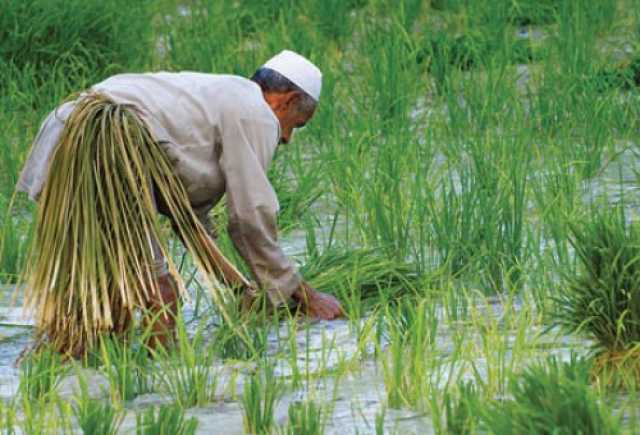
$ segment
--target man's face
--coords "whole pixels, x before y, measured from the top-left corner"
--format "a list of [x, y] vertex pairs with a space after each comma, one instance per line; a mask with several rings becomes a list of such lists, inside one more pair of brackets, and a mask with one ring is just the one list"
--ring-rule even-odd
[[310, 113], [301, 113], [296, 107], [292, 107], [281, 121], [281, 131], [280, 144], [288, 144], [292, 139], [295, 129], [303, 128], [313, 115], [314, 111]]
[[280, 144], [286, 144], [290, 142], [292, 138], [295, 129], [304, 127], [314, 114], [315, 108], [305, 111], [301, 109], [300, 101], [301, 95], [295, 91], [285, 93], [269, 94], [265, 95], [265, 99], [278, 119], [280, 124], [281, 131]]

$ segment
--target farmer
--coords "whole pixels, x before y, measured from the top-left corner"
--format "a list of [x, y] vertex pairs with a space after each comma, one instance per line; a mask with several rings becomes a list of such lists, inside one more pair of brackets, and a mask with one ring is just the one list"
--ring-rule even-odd
[[[286, 49], [267, 62], [250, 80], [236, 76], [188, 72], [172, 73], [124, 74], [113, 76], [58, 107], [43, 122], [17, 186], [39, 204], [35, 238], [28, 268], [27, 302], [35, 312], [39, 334], [60, 351], [74, 356], [82, 355], [102, 332], [123, 332], [129, 325], [135, 309], [145, 309], [156, 341], [165, 344], [172, 335], [183, 284], [170, 257], [154, 215], [159, 212], [169, 217], [175, 230], [204, 273], [215, 275], [228, 286], [241, 287], [245, 307], [264, 294], [271, 307], [294, 303], [309, 317], [331, 320], [343, 314], [336, 298], [316, 291], [306, 284], [277, 244], [277, 198], [266, 174], [277, 145], [289, 143], [296, 128], [303, 127], [313, 115], [320, 97], [321, 71], [307, 59]], [[225, 195], [229, 219], [228, 231], [234, 245], [251, 270], [257, 284], [248, 283], [219, 252], [214, 243], [208, 213]]]

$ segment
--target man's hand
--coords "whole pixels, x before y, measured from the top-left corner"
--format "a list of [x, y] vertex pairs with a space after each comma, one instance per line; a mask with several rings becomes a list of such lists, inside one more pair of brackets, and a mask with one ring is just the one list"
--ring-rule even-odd
[[328, 294], [319, 292], [315, 290], [306, 283], [303, 282], [300, 288], [292, 295], [293, 299], [297, 301], [305, 315], [309, 317], [324, 320], [332, 320], [345, 315], [343, 310], [340, 304], [336, 298]]

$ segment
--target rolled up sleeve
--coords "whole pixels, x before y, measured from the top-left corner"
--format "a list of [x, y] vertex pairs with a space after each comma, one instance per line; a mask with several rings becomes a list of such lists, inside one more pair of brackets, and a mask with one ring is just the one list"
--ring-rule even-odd
[[266, 120], [247, 118], [240, 116], [230, 116], [224, 121], [222, 134], [223, 144], [220, 165], [225, 178], [229, 221], [228, 230], [235, 247], [249, 266], [259, 286], [266, 291], [272, 304], [277, 306], [286, 303], [302, 282], [294, 266], [287, 258], [278, 243], [277, 224], [278, 200], [266, 174], [278, 136], [277, 125]]

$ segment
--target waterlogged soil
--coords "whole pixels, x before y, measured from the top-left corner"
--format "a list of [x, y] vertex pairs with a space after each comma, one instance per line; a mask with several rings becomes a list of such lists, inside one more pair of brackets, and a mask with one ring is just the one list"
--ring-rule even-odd
[[[328, 415], [326, 432], [334, 434], [359, 433], [374, 433], [376, 417], [383, 413], [385, 433], [422, 434], [434, 433], [433, 422], [428, 414], [404, 409], [385, 409], [386, 397], [382, 367], [372, 344], [359, 350], [358, 331], [363, 329], [368, 320], [365, 316], [357, 326], [345, 320], [310, 323], [307, 328], [297, 328], [296, 336], [297, 356], [294, 362], [285, 349], [293, 342], [287, 337], [291, 329], [286, 322], [269, 334], [268, 354], [278, 362], [275, 374], [286, 382], [291, 380], [294, 364], [299, 373], [322, 374], [305, 383], [305, 387], [285, 393], [275, 409], [275, 419], [278, 424], [286, 425], [288, 405], [293, 402], [310, 399], [322, 405]], [[32, 341], [33, 322], [21, 309], [20, 293], [12, 286], [0, 286], [0, 400], [9, 401], [18, 393], [19, 373], [14, 362]], [[224, 364], [221, 360], [211, 369], [218, 377], [217, 401], [203, 407], [189, 409], [186, 414], [199, 420], [198, 433], [210, 433], [212, 429], [225, 434], [243, 433], [243, 412], [240, 400], [245, 379], [256, 368], [249, 364]], [[604, 157], [603, 168], [585, 187], [584, 202], [590, 202], [606, 193], [610, 202], [624, 202], [632, 215], [638, 204], [637, 175], [635, 169], [638, 158], [633, 144], [620, 143], [616, 153]], [[585, 354], [590, 346], [588, 342], [554, 333], [541, 333], [545, 325], [531, 324], [526, 327], [526, 358], [531, 360], [553, 354], [567, 360], [572, 353]], [[505, 307], [499, 299], [484, 301], [473, 307], [475, 314], [483, 319], [480, 323], [500, 325], [499, 335], [505, 344], [503, 362], [508, 366], [515, 357], [511, 352], [523, 338], [502, 323]], [[135, 433], [136, 413], [145, 408], [172, 402], [171, 398], [159, 393], [142, 394], [126, 404], [126, 414], [120, 433]], [[439, 323], [436, 338], [436, 348], [443, 362], [456, 348], [454, 338], [462, 325], [448, 319]], [[486, 380], [490, 375], [490, 350], [465, 359], [464, 377], [472, 377], [469, 366], [473, 366], [473, 374]], [[84, 375], [89, 381], [90, 395], [108, 400], [108, 381], [101, 373], [86, 369]], [[283, 240], [287, 254], [292, 255], [305, 250], [305, 232], [293, 230]], [[69, 375], [59, 384], [57, 392], [62, 398], [71, 399], [77, 390], [78, 382], [76, 375]], [[481, 350], [483, 338], [476, 324], [466, 326], [465, 341]], [[194, 327], [194, 301], [183, 306], [185, 319]], [[458, 363], [454, 362], [437, 381], [444, 386]], [[521, 309], [516, 301], [506, 308], [512, 316]], [[320, 241], [326, 239], [329, 232], [320, 227], [316, 235]], [[382, 352], [387, 350], [383, 341]]]
[[[308, 328], [298, 328], [295, 339], [298, 350], [295, 365], [300, 373], [324, 373], [315, 380], [303, 383], [304, 387], [285, 394], [276, 407], [275, 420], [280, 424], [286, 424], [288, 406], [292, 402], [309, 398], [322, 405], [328, 410], [327, 433], [374, 433], [377, 414], [384, 412], [385, 433], [421, 434], [434, 433], [429, 415], [408, 410], [385, 409], [386, 398], [381, 364], [376, 363], [373, 344], [361, 351], [356, 330], [363, 329], [344, 320], [333, 321], [311, 323]], [[225, 365], [218, 361], [213, 369], [219, 381], [217, 402], [203, 407], [189, 409], [186, 415], [196, 417], [199, 422], [199, 433], [209, 433], [213, 429], [224, 428], [223, 433], [243, 433], [242, 408], [239, 399], [246, 376], [254, 371], [252, 365], [235, 363]], [[22, 349], [30, 343], [32, 329], [30, 320], [24, 317], [20, 309], [4, 307], [0, 312], [0, 400], [9, 401], [18, 391], [19, 374], [14, 364]], [[294, 363], [283, 350], [282, 342], [290, 346], [292, 341], [287, 337], [291, 329], [286, 322], [269, 335], [268, 353], [278, 361], [275, 375], [286, 381], [291, 379]], [[536, 341], [540, 356], [555, 353], [567, 358], [571, 349], [586, 349], [586, 343], [555, 335], [541, 336], [539, 327], [531, 327], [527, 332]], [[171, 402], [170, 398], [157, 393], [140, 395], [126, 405], [126, 414], [120, 433], [135, 433], [135, 416], [141, 409]], [[442, 322], [438, 327], [436, 347], [444, 360], [455, 348], [452, 338], [456, 322]], [[108, 382], [99, 372], [87, 369], [83, 375], [89, 380], [91, 396], [108, 398]], [[476, 313], [488, 322], [495, 320], [499, 323], [504, 309], [499, 301], [495, 300], [475, 307]], [[69, 375], [60, 383], [57, 392], [64, 399], [71, 399], [78, 387], [77, 375]], [[515, 332], [506, 329], [500, 332], [506, 340], [506, 361], [510, 359], [510, 348], [517, 339]], [[487, 360], [480, 354], [473, 363], [480, 376], [486, 377]], [[470, 325], [467, 337], [470, 343], [481, 343], [481, 335]], [[185, 316], [193, 312], [192, 305], [185, 305]], [[447, 380], [446, 374], [437, 381], [444, 384]], [[364, 317], [359, 326], [364, 326], [368, 320]], [[383, 342], [383, 354], [386, 346]]]

